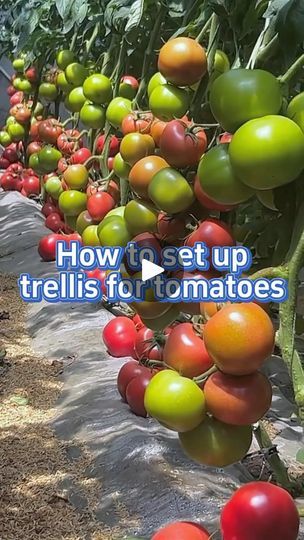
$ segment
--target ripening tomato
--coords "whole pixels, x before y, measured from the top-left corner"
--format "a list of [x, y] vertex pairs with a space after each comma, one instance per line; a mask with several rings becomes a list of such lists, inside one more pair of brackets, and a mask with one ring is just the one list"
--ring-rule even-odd
[[76, 225], [76, 230], [81, 236], [87, 226], [97, 224], [97, 222], [92, 218], [87, 210], [85, 210], [79, 214], [77, 218]]
[[103, 329], [102, 336], [103, 341], [110, 355], [115, 357], [134, 356], [134, 349], [137, 332], [136, 328], [132, 320], [127, 317], [122, 316], [118, 316], [107, 323]]
[[85, 188], [88, 182], [89, 177], [87, 168], [82, 164], [77, 164], [73, 165], [69, 165], [67, 169], [63, 172], [63, 178], [65, 182], [70, 189], [74, 189], [79, 190]]
[[6, 158], [0, 157], [0, 169], [4, 169], [5, 170], [9, 167], [10, 163]]
[[82, 237], [82, 241], [84, 246], [100, 246], [100, 243], [98, 235], [98, 226], [96, 225], [88, 225], [84, 230], [81, 236]]
[[111, 80], [103, 74], [95, 73], [86, 78], [83, 84], [83, 91], [85, 96], [87, 100], [93, 102], [93, 104], [104, 105], [110, 102], [112, 98], [113, 93], [112, 89]]
[[123, 135], [130, 133], [138, 132], [142, 134], [150, 134], [150, 130], [152, 123], [153, 119], [153, 115], [150, 113], [139, 113], [133, 112], [125, 117], [122, 122], [121, 129]]
[[275, 115], [279, 113], [282, 105], [282, 92], [280, 83], [275, 76], [266, 71], [258, 69], [245, 69], [242, 68], [230, 70], [223, 74], [214, 81], [211, 87], [210, 96], [210, 106], [213, 115], [223, 128], [230, 133], [234, 133], [241, 125], [250, 120], [269, 115]]
[[184, 240], [187, 234], [186, 222], [183, 217], [174, 217], [167, 214], [161, 211], [158, 216], [157, 231], [157, 236], [161, 241], [171, 245], [180, 245]]
[[110, 102], [107, 108], [106, 113], [106, 119], [112, 126], [116, 128], [120, 128], [123, 120], [126, 116], [132, 112], [132, 102], [128, 99], [121, 97], [116, 97]]
[[131, 411], [137, 415], [145, 418], [147, 416], [147, 412], [144, 403], [144, 399], [146, 390], [154, 374], [152, 371], [148, 371], [148, 373], [144, 373], [137, 376], [133, 378], [129, 383], [126, 389], [126, 399]]
[[272, 388], [270, 383], [267, 378], [261, 372], [256, 372], [249, 375], [239, 376], [234, 376], [225, 374], [218, 371], [209, 377], [204, 386], [204, 391], [207, 410], [215, 418], [227, 424], [240, 425], [247, 425], [255, 423], [263, 417], [270, 407], [272, 398]]
[[201, 424], [191, 431], [184, 433], [179, 433], [179, 439], [183, 450], [191, 459], [201, 464], [216, 467], [225, 467], [233, 464], [244, 458], [250, 448], [252, 440], [252, 426], [238, 426], [226, 424], [207, 416]]
[[270, 540], [297, 540], [300, 522], [299, 515], [295, 502], [289, 493], [280, 487], [267, 482], [258, 481], [248, 483], [236, 490], [221, 512], [221, 530], [224, 540]]
[[59, 122], [55, 119], [50, 118], [40, 122], [39, 121], [38, 130], [39, 139], [44, 142], [49, 144], [56, 145], [57, 139], [61, 134], [63, 130]]
[[[257, 190], [272, 189], [291, 182], [296, 179], [304, 168], [304, 134], [300, 127], [290, 119], [282, 116], [269, 115], [249, 121], [237, 130], [229, 146], [229, 154], [232, 167], [238, 177], [245, 185]], [[251, 141], [248, 147], [248, 140]]]
[[128, 179], [131, 168], [123, 159], [120, 153], [116, 153], [113, 164], [113, 169], [117, 177], [127, 180]]
[[152, 122], [152, 123], [150, 131], [150, 134], [154, 140], [156, 146], [159, 147], [162, 134], [168, 123], [168, 122], [162, 120], [156, 119]]
[[181, 117], [186, 114], [190, 104], [190, 98], [187, 90], [166, 84], [164, 85], [160, 85], [155, 88], [151, 94], [149, 100], [149, 107], [154, 115], [161, 120], [168, 121]]
[[56, 212], [52, 212], [52, 213], [48, 215], [45, 221], [45, 226], [51, 230], [56, 233], [59, 233], [64, 227], [64, 223], [62, 220], [60, 215]]
[[158, 60], [158, 68], [160, 72], [165, 78], [169, 82], [178, 86], [190, 86], [198, 82], [205, 74], [207, 70], [207, 58], [205, 50], [195, 39], [184, 37], [180, 37], [170, 40], [161, 47]]
[[[117, 155], [119, 151], [120, 143], [119, 139], [114, 135], [110, 136], [109, 155], [110, 157], [115, 156]], [[105, 140], [106, 139], [105, 135], [101, 135], [97, 137], [96, 148], [96, 152], [98, 155], [101, 154], [104, 148]]]
[[154, 153], [155, 148], [154, 141], [150, 136], [135, 132], [136, 133], [130, 133], [124, 136], [121, 142], [120, 147], [120, 153], [123, 160], [131, 166], [143, 158], [149, 155]]
[[147, 156], [141, 159], [135, 163], [130, 171], [129, 175], [129, 179], [130, 185], [133, 191], [139, 196], [145, 199], [149, 199], [148, 190], [150, 184], [155, 174], [162, 169], [170, 166], [161, 156], [151, 155], [153, 156]]
[[250, 198], [254, 193], [252, 189], [240, 181], [236, 174], [231, 162], [228, 150], [230, 145], [226, 144], [220, 144], [214, 147], [202, 156], [198, 169], [198, 176], [201, 187], [206, 195], [218, 203], [226, 205], [235, 205], [244, 202]]
[[10, 97], [11, 97], [16, 93], [16, 89], [11, 85], [9, 85], [6, 90], [7, 91], [7, 95]]
[[165, 344], [163, 355], [164, 361], [170, 369], [175, 369], [181, 376], [192, 378], [201, 375], [213, 365], [213, 361], [207, 351], [203, 340], [195, 331], [191, 323], [181, 323], [174, 328], [168, 337]]
[[163, 425], [169, 429], [183, 433], [191, 430], [198, 426], [205, 418], [205, 402], [204, 395], [201, 389], [197, 386], [195, 382], [187, 378], [181, 376], [176, 372], [168, 369], [164, 369], [155, 375], [147, 387], [145, 395], [144, 404], [148, 414], [157, 420]]
[[27, 156], [29, 156], [40, 151], [42, 147], [41, 143], [34, 141], [30, 143], [29, 143], [26, 150]]
[[141, 365], [135, 360], [132, 360], [125, 363], [121, 368], [118, 374], [117, 379], [117, 384], [118, 390], [123, 400], [126, 401], [126, 391], [127, 387], [131, 380], [140, 375], [150, 373], [149, 369]]
[[177, 168], [183, 168], [197, 165], [201, 157], [204, 153], [207, 147], [207, 137], [205, 132], [202, 128], [198, 128], [195, 130], [187, 127], [187, 124], [179, 120], [173, 120], [167, 124], [160, 138], [160, 148], [161, 154], [170, 165]]
[[107, 274], [106, 270], [103, 270], [99, 268], [96, 268], [92, 270], [89, 270], [85, 272], [88, 279], [96, 279], [99, 281], [100, 281], [102, 293], [105, 294], [106, 294], [107, 291], [106, 290], [105, 280], [107, 276]]
[[189, 522], [183, 521], [175, 522], [165, 526], [158, 531], [154, 534], [151, 540], [211, 540], [211, 535], [205, 528], [200, 525], [196, 523]]
[[169, 167], [161, 170], [154, 175], [149, 185], [148, 192], [150, 198], [159, 209], [167, 213], [172, 214], [178, 213], [186, 210], [194, 201], [194, 196], [193, 189], [184, 177], [175, 169]]
[[146, 202], [140, 199], [132, 199], [126, 206], [124, 214], [124, 218], [127, 224], [127, 226], [132, 235], [137, 235], [146, 232], [155, 232], [157, 226], [158, 212], [153, 205]]
[[89, 197], [87, 203], [87, 209], [92, 218], [97, 221], [101, 221], [111, 209], [113, 209], [115, 205], [115, 202], [112, 196], [108, 193], [104, 191], [99, 191]]
[[61, 236], [57, 234], [53, 233], [52, 233], [40, 239], [38, 246], [38, 252], [43, 261], [55, 261], [56, 255], [56, 249], [57, 241], [61, 239]]
[[70, 155], [77, 151], [77, 150], [83, 146], [83, 142], [81, 138], [79, 138], [80, 134], [78, 130], [66, 130], [57, 138], [57, 146], [60, 151], [66, 155]]
[[227, 205], [221, 204], [212, 200], [204, 191], [201, 186], [200, 181], [198, 175], [195, 176], [194, 187], [194, 193], [198, 201], [202, 206], [202, 207], [207, 209], [216, 211], [225, 212], [232, 210], [236, 206], [234, 205]]
[[30, 81], [32, 83], [36, 83], [38, 79], [38, 73], [36, 68], [34, 67], [36, 66], [30, 66], [25, 72], [25, 76], [29, 82]]
[[14, 93], [12, 97], [11, 95], [10, 102], [10, 106], [14, 106], [23, 102], [24, 98], [24, 93], [20, 91], [18, 91]]
[[121, 78], [119, 88], [119, 96], [132, 100], [134, 99], [138, 90], [139, 86], [138, 80], [134, 77], [129, 75], [126, 75]]
[[85, 148], [81, 148], [78, 150], [73, 154], [72, 155], [70, 159], [70, 163], [73, 165], [80, 164], [84, 164], [92, 155], [91, 151], [88, 148], [84, 147]]
[[259, 369], [267, 358], [273, 353], [275, 333], [273, 325], [271, 320], [265, 311], [255, 303], [236, 303], [227, 305], [209, 320], [205, 326], [204, 331], [204, 338], [207, 350], [214, 362], [223, 373], [234, 375], [245, 375], [250, 374]]
[[222, 221], [215, 218], [210, 218], [201, 222], [198, 227], [194, 232], [189, 235], [184, 244], [190, 247], [194, 247], [196, 242], [204, 242], [210, 250], [214, 247], [217, 246], [223, 247], [228, 246], [235, 246], [235, 240], [232, 231], [228, 225]]
[[21, 124], [28, 124], [31, 117], [31, 110], [28, 106], [20, 104], [18, 104], [13, 107], [10, 111], [10, 113], [16, 120], [18, 122]]
[[[22, 182], [18, 181], [18, 179], [15, 174], [9, 173], [10, 172], [6, 172], [1, 175], [0, 180], [0, 184], [3, 190], [6, 191], [14, 191], [16, 190], [21, 191], [22, 187]], [[17, 188], [20, 186], [20, 189]]]
[[53, 199], [58, 200], [60, 195], [64, 190], [63, 189], [62, 182], [59, 177], [55, 176], [52, 176], [46, 180], [45, 185], [45, 190]]
[[46, 145], [48, 146], [44, 146], [39, 152], [38, 155], [39, 165], [41, 168], [45, 173], [49, 173], [55, 171], [57, 168], [58, 162], [60, 158], [61, 160], [62, 155], [60, 151], [53, 147], [49, 145]]

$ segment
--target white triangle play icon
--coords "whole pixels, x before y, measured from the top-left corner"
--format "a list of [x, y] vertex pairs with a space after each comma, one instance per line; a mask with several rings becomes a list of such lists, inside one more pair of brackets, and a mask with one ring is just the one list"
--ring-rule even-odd
[[158, 275], [164, 272], [164, 268], [156, 264], [144, 259], [142, 259], [142, 281], [146, 281], [153, 278]]

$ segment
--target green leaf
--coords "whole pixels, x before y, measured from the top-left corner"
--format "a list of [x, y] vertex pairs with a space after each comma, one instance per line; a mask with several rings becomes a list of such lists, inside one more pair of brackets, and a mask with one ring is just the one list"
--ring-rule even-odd
[[145, 0], [135, 0], [135, 1], [131, 7], [129, 14], [129, 18], [124, 31], [128, 32], [133, 29], [139, 26], [140, 22], [141, 22], [144, 10], [145, 4]]
[[270, 18], [277, 15], [282, 8], [290, 1], [288, 0], [273, 0], [269, 5], [263, 16], [265, 18]]
[[74, 22], [75, 23], [79, 26], [85, 19], [87, 15], [89, 7], [87, 0], [74, 0], [72, 4], [71, 15]]
[[56, 7], [59, 14], [62, 19], [65, 19], [68, 15], [71, 9], [74, 2], [74, 0], [56, 0]]
[[302, 0], [289, 0], [282, 8], [279, 12], [277, 17], [276, 26], [283, 53], [287, 62], [292, 61], [296, 55], [298, 46], [304, 42], [304, 4]]

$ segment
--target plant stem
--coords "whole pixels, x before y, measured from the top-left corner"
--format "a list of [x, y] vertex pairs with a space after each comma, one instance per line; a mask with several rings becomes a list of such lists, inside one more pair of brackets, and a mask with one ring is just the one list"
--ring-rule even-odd
[[205, 37], [211, 26], [212, 21], [213, 19], [213, 15], [215, 15], [214, 13], [206, 22], [202, 29], [196, 38], [196, 41], [201, 44], [204, 40]]
[[76, 45], [79, 29], [79, 27], [77, 26], [72, 37], [71, 43], [70, 46], [70, 50], [73, 51], [74, 51]]
[[100, 30], [100, 23], [98, 22], [95, 27], [89, 40], [86, 41], [86, 47], [85, 52], [83, 56], [83, 61], [84, 63], [87, 59], [93, 45], [97, 37]]
[[[288, 472], [278, 453], [273, 453], [272, 455], [268, 455], [266, 458], [271, 468], [275, 474], [277, 483], [281, 486], [289, 491], [292, 491], [293, 485], [289, 477]], [[260, 421], [258, 427], [254, 431], [255, 436], [258, 443], [261, 449], [265, 448], [269, 448], [273, 446], [273, 444], [269, 436], [262, 423]]]
[[260, 270], [248, 276], [249, 279], [253, 279], [254, 280], [264, 278], [270, 279], [274, 278], [278, 278], [287, 279], [288, 277], [288, 271], [286, 267], [282, 266], [277, 266], [279, 267], [268, 267]]
[[149, 72], [149, 67], [150, 67], [156, 41], [158, 39], [160, 31], [160, 26], [166, 9], [164, 5], [158, 5], [158, 11], [154, 25], [150, 35], [148, 46], [145, 52], [144, 60], [142, 70], [141, 77], [141, 81], [136, 95], [134, 101], [135, 103], [140, 105], [141, 101], [145, 95], [147, 83], [147, 76]]
[[111, 139], [111, 136], [110, 138], [112, 128], [110, 124], [106, 121], [105, 132], [105, 137], [103, 149], [100, 158], [100, 163], [102, 175], [105, 177], [108, 175], [108, 164], [107, 166], [108, 161], [109, 151]]
[[120, 82], [124, 69], [124, 63], [126, 50], [127, 46], [127, 42], [124, 36], [123, 36], [121, 40], [120, 46], [120, 50], [116, 68], [115, 75], [115, 82], [114, 86], [113, 95], [115, 97], [118, 95]]
[[304, 54], [302, 54], [289, 68], [284, 74], [279, 77], [278, 76], [278, 80], [283, 84], [289, 82], [304, 65]]
[[193, 378], [193, 381], [197, 383], [198, 384], [203, 383], [209, 376], [218, 371], [218, 369], [216, 366], [212, 366], [210, 369], [198, 376]]

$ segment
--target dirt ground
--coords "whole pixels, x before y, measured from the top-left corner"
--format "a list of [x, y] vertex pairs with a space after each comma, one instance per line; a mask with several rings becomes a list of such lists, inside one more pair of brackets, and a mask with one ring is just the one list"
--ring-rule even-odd
[[[31, 350], [29, 337], [25, 329], [25, 307], [19, 296], [15, 277], [1, 274], [0, 279], [0, 501], [0, 540], [60, 540], [107, 540], [114, 538], [113, 531], [101, 530], [101, 524], [95, 521], [94, 514], [100, 485], [98, 479], [86, 479], [86, 471], [90, 466], [90, 457], [84, 448], [77, 445], [77, 451], [75, 457], [66, 444], [58, 440], [49, 426], [55, 414], [55, 403], [61, 391], [62, 385], [58, 377], [62, 368], [61, 363], [36, 356]], [[84, 508], [78, 509], [70, 502], [68, 487], [71, 483], [75, 487]]]

